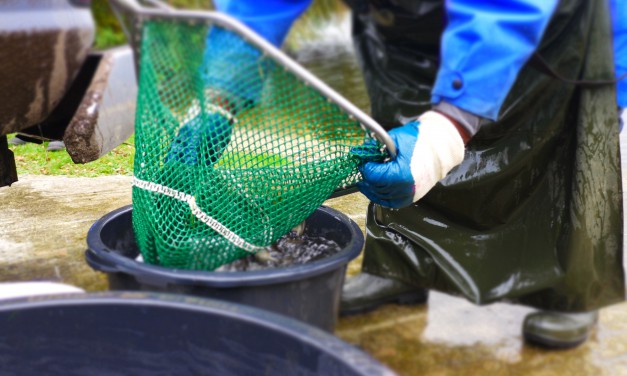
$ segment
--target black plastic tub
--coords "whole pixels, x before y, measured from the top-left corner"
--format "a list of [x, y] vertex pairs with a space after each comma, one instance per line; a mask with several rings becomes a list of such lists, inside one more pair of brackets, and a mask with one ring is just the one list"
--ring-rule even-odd
[[342, 250], [333, 256], [303, 265], [246, 272], [212, 272], [180, 270], [146, 264], [135, 260], [139, 253], [132, 228], [132, 206], [126, 206], [110, 213], [96, 222], [88, 232], [86, 258], [89, 265], [96, 270], [107, 273], [110, 290], [138, 290], [177, 293], [218, 299], [255, 306], [295, 318], [329, 331], [333, 331], [338, 314], [340, 295], [347, 263], [359, 255], [364, 242], [362, 232], [354, 222], [344, 215], [328, 207], [321, 207], [306, 220], [305, 233], [314, 236], [324, 237], [338, 243]]
[[220, 301], [165, 294], [121, 293], [103, 293], [99, 294], [77, 294], [59, 297], [51, 296], [0, 302], [0, 374], [12, 375], [217, 375], [221, 376], [272, 375], [393, 375], [393, 373], [366, 354], [333, 336], [309, 325], [259, 309]]

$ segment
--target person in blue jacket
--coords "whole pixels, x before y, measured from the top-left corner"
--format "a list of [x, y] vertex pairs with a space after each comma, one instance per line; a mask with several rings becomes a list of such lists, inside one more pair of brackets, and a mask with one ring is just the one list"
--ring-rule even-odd
[[[540, 308], [524, 320], [523, 333], [527, 341], [547, 347], [572, 347], [584, 342], [593, 327], [600, 307], [624, 300], [622, 198], [618, 135], [617, 103], [624, 122], [627, 103], [627, 81], [610, 82], [627, 72], [627, 4], [620, 0], [532, 0], [490, 1], [468, 0], [351, 0], [354, 40], [371, 101], [371, 115], [388, 130], [398, 147], [398, 157], [386, 163], [365, 163], [361, 168], [360, 191], [372, 201], [368, 210], [367, 235], [362, 272], [345, 283], [341, 311], [346, 314], [364, 312], [386, 303], [425, 303], [429, 288], [460, 295], [478, 304], [505, 300]], [[307, 8], [311, 0], [215, 0], [217, 9], [237, 18], [279, 47], [295, 19]], [[254, 93], [247, 93], [247, 99], [254, 101]]]
[[627, 79], [624, 78], [627, 73], [627, 2], [624, 0], [610, 0], [610, 5], [613, 30], [613, 40], [615, 69], [615, 73], [618, 80], [617, 85], [617, 101], [619, 109], [620, 130], [622, 131], [624, 125], [627, 121]]

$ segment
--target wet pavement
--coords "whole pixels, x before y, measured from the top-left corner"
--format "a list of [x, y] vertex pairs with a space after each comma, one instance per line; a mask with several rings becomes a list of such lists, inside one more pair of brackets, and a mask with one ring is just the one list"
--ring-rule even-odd
[[131, 181], [129, 176], [115, 176], [95, 178], [73, 178], [58, 176], [23, 175], [10, 187], [0, 188], [0, 281], [43, 280], [64, 282], [90, 290], [105, 290], [107, 286], [105, 276], [93, 272], [84, 261], [85, 240], [88, 229], [98, 218], [115, 209], [131, 202]]

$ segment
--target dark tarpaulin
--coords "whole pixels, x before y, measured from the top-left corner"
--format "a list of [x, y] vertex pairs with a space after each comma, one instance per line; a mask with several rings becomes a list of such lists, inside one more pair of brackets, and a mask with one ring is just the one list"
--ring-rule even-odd
[[[416, 205], [398, 210], [370, 206], [368, 218], [364, 271], [399, 279], [412, 284], [461, 295], [478, 304], [509, 300], [546, 309], [565, 311], [585, 311], [624, 300], [624, 278], [622, 264], [622, 195], [615, 90], [613, 85], [584, 88], [561, 82], [542, 73], [531, 64], [526, 64], [501, 110], [499, 121], [485, 124], [468, 145], [464, 161]], [[389, 1], [354, 2], [355, 38], [372, 104], [373, 116], [385, 126], [395, 126], [430, 109], [430, 90], [437, 71], [439, 38], [445, 24], [443, 1]], [[563, 76], [582, 79], [605, 79], [613, 77], [610, 23], [606, 0], [562, 0], [546, 32], [539, 50], [540, 55]]]

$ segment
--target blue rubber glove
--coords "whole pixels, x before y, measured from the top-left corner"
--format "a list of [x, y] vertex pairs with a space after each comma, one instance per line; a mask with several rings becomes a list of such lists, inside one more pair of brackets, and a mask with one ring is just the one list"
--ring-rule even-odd
[[269, 63], [261, 59], [261, 53], [235, 33], [218, 27], [214, 27], [207, 33], [205, 51], [200, 69], [200, 76], [203, 82], [201, 113], [182, 125], [172, 142], [166, 158], [167, 162], [174, 161], [195, 167], [202, 159], [206, 166], [214, 165], [230, 141], [233, 126], [237, 121], [234, 114], [256, 105], [263, 87], [265, 73], [269, 71]]
[[211, 166], [217, 161], [228, 144], [230, 140], [233, 125], [236, 120], [230, 113], [216, 106], [215, 111], [203, 117], [199, 115], [193, 118], [182, 126], [178, 132], [171, 145], [166, 158], [167, 162], [175, 161], [191, 166], [196, 166], [201, 160], [205, 161], [205, 166]]
[[464, 142], [454, 124], [446, 117], [436, 112], [429, 111], [416, 120], [388, 132], [397, 147], [397, 155], [395, 159], [384, 163], [368, 162], [359, 167], [364, 181], [358, 183], [359, 190], [373, 202], [380, 205], [393, 208], [399, 208], [407, 206], [419, 200], [440, 180], [446, 176], [450, 170], [462, 162], [464, 155]]

